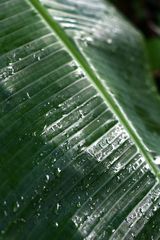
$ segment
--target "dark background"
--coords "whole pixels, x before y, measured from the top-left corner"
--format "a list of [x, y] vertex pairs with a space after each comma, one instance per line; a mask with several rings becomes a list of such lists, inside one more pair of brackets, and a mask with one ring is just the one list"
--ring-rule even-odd
[[152, 67], [152, 71], [155, 82], [160, 93], [160, 0], [110, 0], [130, 21], [133, 24], [142, 32], [145, 37], [146, 41], [146, 45], [148, 50], [148, 53]]
[[127, 17], [135, 25], [142, 31], [147, 38], [149, 38], [159, 36], [160, 33], [158, 33], [157, 27], [160, 27], [160, 0], [129, 0], [131, 1], [123, 0], [112, 0], [110, 1], [119, 8]]

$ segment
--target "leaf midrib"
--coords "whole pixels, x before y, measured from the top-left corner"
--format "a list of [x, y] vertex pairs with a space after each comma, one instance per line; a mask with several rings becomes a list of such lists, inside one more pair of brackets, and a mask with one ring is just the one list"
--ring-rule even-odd
[[159, 181], [160, 181], [160, 175], [158, 167], [153, 163], [153, 159], [150, 153], [147, 151], [145, 146], [138, 134], [132, 125], [127, 118], [127, 117], [117, 102], [110, 94], [106, 89], [106, 88], [96, 75], [83, 55], [77, 50], [75, 45], [74, 44], [61, 27], [49, 14], [48, 12], [38, 0], [28, 0], [32, 6], [40, 15], [51, 29], [69, 53], [76, 61], [80, 66], [88, 78], [94, 86], [103, 99], [113, 112], [120, 122], [124, 127], [137, 147], [140, 152], [143, 156], [153, 172]]

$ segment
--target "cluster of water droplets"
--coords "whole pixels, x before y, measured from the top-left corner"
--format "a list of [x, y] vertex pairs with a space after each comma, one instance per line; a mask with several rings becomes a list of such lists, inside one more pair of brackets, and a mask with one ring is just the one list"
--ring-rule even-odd
[[43, 56], [44, 56], [44, 49], [43, 48], [37, 52], [33, 54], [33, 58], [38, 61], [40, 61]]
[[[143, 223], [147, 223], [149, 220], [160, 207], [160, 201], [158, 200], [160, 196], [160, 191], [159, 187], [154, 188], [156, 189], [151, 190], [138, 206], [127, 216], [126, 221], [124, 224], [126, 223], [126, 228], [127, 226], [129, 230], [128, 231], [133, 229], [133, 231], [136, 231], [136, 229], [138, 226], [136, 227], [137, 224], [139, 219], [143, 219]], [[136, 235], [136, 232], [135, 233]]]
[[159, 155], [152, 153], [154, 163], [159, 167], [160, 170], [160, 155]]
[[13, 62], [9, 62], [8, 66], [6, 67], [2, 70], [1, 69], [0, 76], [0, 82], [2, 79], [2, 81], [6, 79], [11, 76], [13, 76], [15, 72], [14, 63]]
[[120, 146], [121, 146], [121, 144], [127, 140], [129, 136], [128, 135], [122, 126], [118, 123], [105, 134], [101, 137], [101, 139], [88, 149], [88, 153], [89, 153], [99, 161], [103, 161], [103, 159], [110, 155], [112, 152]]

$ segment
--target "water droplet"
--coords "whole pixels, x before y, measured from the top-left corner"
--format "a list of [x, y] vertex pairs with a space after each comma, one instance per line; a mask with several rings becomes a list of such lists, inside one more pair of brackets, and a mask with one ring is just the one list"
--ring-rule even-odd
[[50, 177], [47, 173], [46, 178], [46, 182], [48, 182], [50, 178]]
[[13, 75], [15, 71], [14, 70], [13, 63], [9, 63], [8, 70], [9, 75]]
[[43, 129], [44, 130], [46, 130], [47, 126], [46, 124]]
[[81, 207], [81, 203], [79, 201], [77, 204], [78, 209], [79, 208]]
[[84, 74], [80, 68], [78, 68], [75, 73], [75, 76], [78, 78], [83, 78], [84, 76]]
[[86, 34], [83, 32], [78, 36], [77, 35], [77, 40], [81, 42], [81, 45], [82, 43], [84, 47], [86, 47], [91, 43], [93, 42], [93, 37], [91, 36], [84, 35]]
[[58, 203], [57, 203], [56, 208], [57, 212], [60, 208], [60, 204]]
[[121, 163], [119, 162], [118, 162], [114, 169], [115, 174], [116, 173], [119, 172], [122, 167]]
[[153, 212], [156, 212], [158, 208], [158, 206], [154, 206], [153, 208]]
[[78, 68], [78, 66], [75, 61], [73, 61], [67, 64], [74, 69]]
[[154, 162], [155, 164], [160, 166], [160, 156], [154, 156]]
[[28, 92], [26, 93], [28, 98], [30, 99], [31, 98]]
[[33, 132], [33, 136], [36, 136], [37, 133], [35, 132]]
[[41, 216], [40, 215], [39, 211], [37, 214], [37, 217]]
[[82, 110], [79, 110], [80, 117], [83, 118], [84, 118], [84, 115]]
[[38, 53], [34, 53], [33, 56], [33, 58], [39, 61], [41, 60], [41, 54], [40, 56], [41, 53], [39, 51]]
[[86, 36], [83, 40], [84, 44], [86, 47], [91, 43], [93, 42], [93, 38], [89, 36]]
[[58, 222], [56, 222], [55, 225], [57, 228], [59, 226]]
[[110, 38], [108, 38], [107, 41], [108, 44], [112, 44], [112, 39]]
[[17, 200], [13, 208], [13, 212], [17, 212], [17, 211], [20, 206], [19, 202]]

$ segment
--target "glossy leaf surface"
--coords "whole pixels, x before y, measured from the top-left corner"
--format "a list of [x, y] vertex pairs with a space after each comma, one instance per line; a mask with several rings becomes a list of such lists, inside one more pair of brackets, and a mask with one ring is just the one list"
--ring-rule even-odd
[[[133, 90], [133, 86], [127, 83], [129, 79], [123, 82], [123, 74], [128, 74], [129, 68], [134, 79], [140, 79], [140, 73], [148, 77], [148, 70], [141, 69], [139, 63], [128, 65], [123, 61], [123, 68], [118, 70], [116, 60], [121, 63], [120, 56], [127, 58], [133, 56], [139, 50], [144, 61], [142, 44], [136, 50], [131, 46], [139, 41], [140, 35], [128, 25], [114, 9], [100, 1], [87, 1], [77, 1], [75, 8], [72, 1], [61, 2], [49, 1], [44, 4], [50, 4], [55, 17], [55, 12], [64, 19], [65, 14], [69, 15], [68, 24], [74, 23], [73, 29], [66, 32], [61, 29], [58, 24], [58, 19], [52, 21], [45, 9], [38, 1], [18, 0], [0, 0], [0, 135], [0, 228], [1, 234], [0, 239], [68, 239], [117, 239], [158, 239], [160, 235], [159, 230], [160, 222], [159, 217], [160, 187], [155, 175], [158, 171], [144, 145], [138, 138], [144, 136], [144, 123], [149, 124], [146, 118], [138, 118], [136, 114], [134, 119], [129, 109], [132, 102], [128, 100]], [[115, 42], [113, 46], [117, 47], [115, 54], [119, 54], [119, 58], [113, 57], [111, 40], [103, 44], [105, 36], [101, 27], [93, 48], [81, 35], [82, 27], [86, 28], [88, 18], [84, 18], [84, 25], [74, 22], [72, 10], [87, 14], [97, 21], [95, 12], [100, 14], [97, 8], [104, 12], [103, 29], [112, 29], [113, 25], [109, 21], [108, 14], [113, 16], [114, 21], [118, 24], [121, 38]], [[158, 155], [158, 144], [154, 140], [154, 132], [147, 129], [146, 136], [153, 134], [151, 145]], [[130, 31], [130, 37], [127, 41], [126, 51], [117, 50], [122, 46], [126, 31]], [[157, 101], [153, 109], [151, 105], [147, 109], [154, 111], [152, 116], [157, 119], [159, 115], [156, 111]], [[76, 43], [74, 36], [79, 31], [80, 36]], [[137, 89], [137, 93], [132, 100], [139, 102]], [[85, 5], [82, 12], [77, 4]], [[135, 134], [132, 128], [132, 124], [138, 129]], [[144, 137], [144, 142], [148, 145], [148, 137]], [[144, 92], [144, 101], [149, 101]], [[143, 82], [137, 80], [140, 85]], [[116, 90], [119, 85], [120, 91]], [[102, 41], [98, 41], [101, 37]], [[126, 112], [127, 116], [122, 111]]]
[[[120, 108], [122, 108], [127, 117], [148, 149], [150, 151], [157, 155], [160, 155], [160, 129], [159, 125], [160, 109], [160, 99], [153, 82], [147, 60], [146, 51], [143, 38], [127, 21], [123, 19], [121, 15], [106, 1], [92, 0], [94, 1], [84, 1], [64, 0], [58, 0], [54, 1], [46, 0], [41, 0], [41, 1], [49, 11], [52, 17], [63, 27], [66, 32], [74, 41], [78, 48], [88, 61], [90, 66], [97, 74], [103, 85], [107, 87], [117, 101]], [[159, 52], [157, 47], [157, 66], [158, 64]]]

